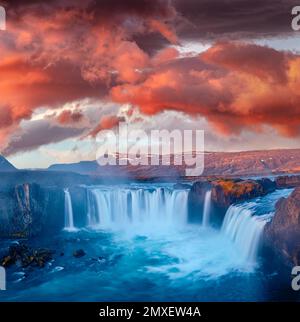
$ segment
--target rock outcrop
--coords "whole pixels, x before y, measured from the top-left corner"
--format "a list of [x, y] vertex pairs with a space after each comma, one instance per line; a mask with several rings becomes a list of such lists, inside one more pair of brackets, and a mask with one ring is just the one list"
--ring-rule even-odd
[[196, 223], [197, 223], [201, 222], [204, 203], [205, 195], [207, 191], [212, 189], [212, 186], [210, 182], [206, 181], [198, 181], [193, 184], [189, 194], [188, 200], [189, 210], [189, 222]]
[[71, 194], [73, 212], [74, 220], [75, 221], [77, 226], [80, 227], [85, 227], [87, 223], [86, 220], [86, 215], [88, 211], [88, 200], [87, 189], [81, 186], [75, 186], [70, 188], [69, 187], [70, 196]]
[[79, 249], [73, 252], [73, 256], [76, 258], [80, 258], [86, 255], [85, 251], [83, 249]]
[[204, 200], [206, 191], [211, 189], [211, 221], [217, 225], [220, 225], [228, 208], [231, 204], [246, 201], [250, 199], [266, 195], [271, 192], [275, 191], [276, 187], [275, 183], [269, 179], [266, 178], [258, 180], [226, 179], [212, 179], [209, 181], [202, 181], [194, 183], [191, 190], [189, 198], [190, 208], [188, 216], [196, 221], [197, 217], [201, 221]]
[[300, 187], [300, 176], [298, 175], [294, 175], [292, 176], [281, 176], [276, 178], [275, 181], [277, 188], [281, 189], [284, 188], [291, 188]]
[[268, 179], [257, 180], [225, 179], [213, 181], [212, 198], [214, 203], [221, 207], [228, 208], [231, 204], [244, 201], [261, 196], [265, 195], [275, 190], [275, 185], [272, 181]]
[[64, 195], [63, 190], [53, 187], [42, 187], [36, 184], [22, 184], [10, 189], [0, 192], [0, 237], [21, 238], [35, 236], [43, 232], [50, 233], [54, 230], [63, 227], [64, 201]]
[[234, 179], [236, 180], [229, 179], [217, 180], [213, 182], [212, 195], [212, 212], [215, 218], [211, 218], [218, 224], [222, 223], [226, 212], [230, 205], [237, 203], [242, 202], [265, 195], [271, 192], [275, 191], [276, 187], [274, 182], [266, 178], [258, 180], [248, 180]]
[[6, 267], [13, 266], [11, 265], [16, 265], [20, 267], [26, 267], [31, 266], [44, 267], [46, 262], [50, 261], [52, 258], [53, 251], [47, 249], [41, 248], [37, 249], [33, 249], [24, 244], [15, 244], [10, 246], [8, 252], [0, 261], [1, 266]]
[[287, 198], [282, 198], [277, 202], [275, 214], [271, 222], [266, 225], [264, 232], [264, 238], [266, 246], [285, 260], [286, 263], [293, 265], [300, 265], [300, 188], [298, 188]]

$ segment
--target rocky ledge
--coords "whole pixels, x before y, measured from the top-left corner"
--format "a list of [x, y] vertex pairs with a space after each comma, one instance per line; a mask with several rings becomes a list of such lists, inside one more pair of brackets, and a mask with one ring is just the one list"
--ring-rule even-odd
[[4, 267], [8, 267], [13, 265], [17, 265], [19, 267], [26, 267], [31, 266], [44, 267], [45, 263], [51, 260], [52, 258], [53, 251], [46, 249], [33, 249], [24, 244], [17, 243], [9, 247], [8, 253], [0, 260], [0, 264]]
[[233, 203], [242, 202], [254, 198], [265, 195], [276, 190], [276, 184], [269, 179], [266, 178], [258, 180], [248, 180], [234, 179], [236, 180], [229, 179], [217, 180], [212, 182], [212, 201], [220, 207], [227, 208]]
[[220, 225], [228, 208], [231, 204], [246, 201], [252, 198], [261, 197], [276, 190], [276, 183], [269, 179], [265, 178], [258, 180], [226, 179], [211, 179], [207, 181], [200, 181], [193, 184], [189, 197], [189, 201], [190, 209], [189, 213], [191, 221], [200, 221], [202, 217], [198, 214], [202, 214], [206, 191], [211, 190], [211, 194], [212, 220], [216, 225]]
[[298, 175], [293, 175], [289, 176], [282, 176], [278, 177], [275, 179], [276, 187], [280, 189], [281, 188], [292, 188], [299, 187], [300, 185], [300, 176]]
[[37, 184], [21, 184], [11, 188], [0, 190], [0, 238], [25, 238], [39, 235], [39, 234], [43, 233], [47, 234], [59, 229], [63, 226], [63, 216], [60, 215], [64, 213], [64, 191], [55, 187], [42, 187]]
[[275, 214], [272, 221], [266, 225], [264, 235], [265, 245], [276, 254], [283, 258], [286, 263], [292, 265], [300, 265], [300, 188], [298, 188], [287, 198], [282, 198], [277, 202]]

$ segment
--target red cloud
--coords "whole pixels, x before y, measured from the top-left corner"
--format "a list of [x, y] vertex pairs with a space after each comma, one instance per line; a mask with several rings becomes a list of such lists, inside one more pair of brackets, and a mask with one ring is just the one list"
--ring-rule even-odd
[[57, 121], [61, 124], [71, 124], [80, 122], [84, 118], [84, 114], [83, 116], [82, 112], [75, 111], [65, 110], [57, 116]]
[[[120, 0], [105, 1], [101, 3], [89, 0], [76, 5], [68, 0], [58, 1], [54, 0], [48, 3], [35, 1], [27, 4], [19, 1], [9, 2], [8, 7], [8, 20], [7, 31], [0, 34], [0, 125], [0, 148], [4, 148], [7, 142], [7, 137], [19, 124], [24, 119], [29, 119], [35, 109], [42, 107], [52, 108], [62, 104], [84, 98], [105, 98], [112, 84], [135, 83], [143, 79], [143, 70], [148, 67], [150, 58], [136, 44], [132, 39], [134, 35], [157, 32], [170, 38], [173, 31], [168, 29], [168, 21], [172, 20], [176, 15], [174, 8], [168, 2], [159, 0], [130, 0], [125, 2]], [[153, 19], [162, 20], [163, 28], [156, 28], [152, 26]], [[62, 122], [68, 121], [66, 115], [60, 117]]]
[[300, 98], [299, 94], [300, 84], [300, 56], [250, 44], [234, 43], [222, 43], [214, 46], [198, 57], [184, 58], [173, 60], [169, 63], [153, 69], [145, 80], [137, 84], [127, 84], [114, 87], [111, 91], [112, 98], [121, 103], [129, 103], [139, 106], [144, 113], [149, 114], [158, 113], [165, 109], [179, 110], [192, 115], [202, 115], [219, 131], [226, 134], [238, 132], [245, 128], [259, 130], [262, 125], [266, 124], [275, 128], [282, 134], [286, 136], [300, 135]]
[[125, 121], [123, 117], [119, 117], [112, 115], [108, 115], [102, 117], [99, 123], [88, 135], [93, 137], [97, 137], [96, 136], [100, 131], [105, 130], [111, 129], [117, 126], [120, 122]]
[[[188, 114], [204, 116], [220, 133], [239, 133], [243, 128], [259, 131], [264, 124], [270, 125], [286, 136], [299, 136], [300, 112], [300, 55], [278, 51], [266, 47], [235, 42], [223, 42], [214, 45], [204, 53], [195, 57], [181, 57], [175, 48], [164, 48], [166, 41], [161, 46], [160, 51], [151, 55], [143, 50], [134, 39], [158, 34], [160, 38], [175, 44], [179, 43], [178, 37], [175, 31], [176, 22], [183, 23], [170, 1], [156, 0], [132, 0], [92, 1], [78, 2], [76, 7], [68, 0], [58, 1], [54, 0], [48, 3], [32, 1], [28, 4], [15, 0], [9, 5], [8, 30], [0, 34], [0, 149], [5, 148], [9, 137], [24, 119], [30, 119], [34, 111], [39, 107], [53, 108], [65, 103], [85, 98], [99, 98], [138, 106], [144, 114], [158, 113], [166, 109], [182, 111]], [[100, 130], [116, 126], [120, 120], [117, 116], [110, 116], [102, 119], [97, 127], [91, 131], [90, 135], [95, 136]], [[76, 122], [81, 116], [66, 111], [57, 120], [62, 124]]]

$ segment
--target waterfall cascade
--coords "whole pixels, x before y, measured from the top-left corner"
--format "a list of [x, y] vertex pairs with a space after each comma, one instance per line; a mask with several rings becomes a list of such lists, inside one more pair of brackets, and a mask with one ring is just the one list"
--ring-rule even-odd
[[65, 227], [64, 229], [68, 231], [75, 231], [76, 229], [74, 225], [74, 220], [73, 213], [72, 202], [70, 193], [68, 189], [66, 189], [64, 190], [65, 196]]
[[203, 211], [202, 225], [205, 227], [207, 227], [209, 226], [211, 210], [211, 197], [212, 191], [210, 190], [208, 190], [205, 195]]
[[[128, 184], [126, 185], [107, 185], [86, 187], [87, 205], [86, 226], [93, 229], [119, 229], [126, 230], [126, 234], [146, 233], [164, 235], [192, 228], [184, 225], [188, 222], [188, 198], [190, 189], [176, 189], [170, 184]], [[251, 202], [247, 202], [230, 206], [225, 215], [219, 236], [226, 239], [229, 244], [234, 244], [234, 252], [238, 253], [239, 259], [251, 267], [255, 266], [264, 227], [275, 211], [275, 203], [281, 197], [289, 194], [291, 190], [280, 190], [263, 197], [255, 199]], [[74, 219], [70, 192], [66, 188], [65, 193], [65, 231], [77, 231]], [[203, 209], [202, 228], [209, 227], [211, 214], [211, 191], [206, 191]], [[204, 237], [209, 235], [213, 230], [201, 231]], [[177, 227], [181, 229], [172, 229]]]
[[136, 224], [145, 223], [150, 225], [180, 224], [187, 223], [188, 213], [188, 189], [179, 190], [171, 188], [161, 187], [153, 187], [149, 189], [134, 187], [93, 187], [88, 190], [88, 224], [91, 228], [97, 226], [102, 227], [123, 226], [129, 224]]
[[254, 214], [253, 206], [255, 206], [255, 203], [247, 203], [242, 205], [233, 205], [229, 207], [225, 216], [222, 227], [222, 232], [232, 240], [237, 248], [240, 252], [242, 257], [250, 264], [256, 264], [257, 255], [264, 227], [272, 215], [272, 213], [264, 215], [258, 216]]

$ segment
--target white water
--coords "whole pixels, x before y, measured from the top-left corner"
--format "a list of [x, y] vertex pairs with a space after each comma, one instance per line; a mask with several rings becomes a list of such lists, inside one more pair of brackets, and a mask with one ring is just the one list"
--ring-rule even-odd
[[[255, 267], [262, 234], [265, 224], [273, 214], [275, 201], [291, 192], [283, 190], [275, 192], [267, 196], [255, 199], [251, 202], [231, 206], [226, 213], [221, 230], [209, 229], [211, 210], [211, 191], [207, 191], [204, 204], [202, 226], [199, 227], [188, 225], [188, 199], [189, 189], [176, 190], [172, 185], [130, 184], [128, 185], [87, 187], [88, 207], [86, 226], [93, 229], [117, 230], [121, 233], [114, 236], [134, 238], [138, 236], [146, 237], [172, 246], [165, 249], [168, 254], [175, 254], [180, 250], [181, 254], [180, 265], [174, 268], [180, 270], [198, 266], [199, 271], [208, 273], [208, 267], [215, 261], [220, 267], [227, 268], [221, 272], [231, 268], [238, 269], [245, 265], [247, 270]], [[66, 190], [66, 225], [68, 230], [75, 229], [73, 219], [70, 196]], [[170, 242], [174, 239], [177, 243]], [[199, 231], [194, 235], [195, 230]], [[207, 262], [207, 267], [203, 264]]]
[[202, 225], [205, 227], [207, 227], [209, 226], [211, 210], [211, 197], [212, 191], [210, 190], [206, 192], [205, 197], [203, 211]]
[[249, 264], [255, 264], [257, 260], [257, 256], [263, 231], [265, 225], [268, 221], [272, 214], [268, 214], [259, 216], [254, 215], [253, 205], [254, 207], [256, 203], [247, 203], [242, 205], [234, 205], [230, 206], [225, 216], [222, 227], [221, 231], [232, 240], [235, 246], [240, 252], [241, 257], [245, 259]]
[[188, 194], [189, 190], [175, 190], [169, 187], [153, 187], [147, 189], [136, 187], [105, 187], [97, 187], [91, 188], [88, 192], [88, 226], [104, 228], [125, 227], [135, 225], [145, 224], [149, 226], [167, 225], [172, 224], [181, 225], [188, 222]]
[[64, 229], [68, 231], [75, 231], [76, 229], [76, 227], [74, 225], [74, 220], [73, 213], [72, 202], [70, 193], [68, 189], [66, 189], [64, 190], [65, 196], [65, 227]]

